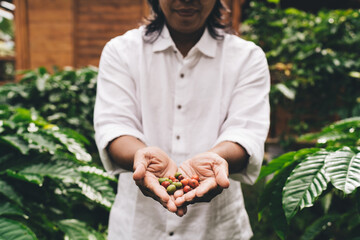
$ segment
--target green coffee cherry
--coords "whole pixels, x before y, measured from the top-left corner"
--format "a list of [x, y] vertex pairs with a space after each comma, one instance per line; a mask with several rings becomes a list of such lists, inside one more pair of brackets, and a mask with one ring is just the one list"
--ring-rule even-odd
[[173, 184], [172, 184], [168, 186], [167, 189], [168, 194], [170, 194], [170, 195], [174, 193], [176, 190], [176, 186]]
[[183, 188], [182, 187], [182, 183], [180, 182], [174, 182], [173, 184], [175, 185], [177, 189]]
[[158, 180], [161, 185], [162, 183], [163, 182], [169, 180], [166, 178], [159, 178]]
[[181, 175], [183, 175], [179, 172], [176, 172], [175, 174], [175, 178], [177, 178]]

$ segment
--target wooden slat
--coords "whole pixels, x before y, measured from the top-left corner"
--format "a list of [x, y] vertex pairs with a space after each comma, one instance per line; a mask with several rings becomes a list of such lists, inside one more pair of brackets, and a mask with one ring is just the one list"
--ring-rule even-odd
[[16, 32], [15, 43], [16, 49], [15, 47], [16, 55], [16, 64], [15, 66], [16, 70], [20, 70], [27, 69], [30, 67], [30, 57], [28, 41], [29, 36], [28, 35], [28, 25], [27, 4], [27, 0], [14, 0], [14, 3], [16, 7], [15, 14], [15, 26]]
[[29, 51], [31, 56], [30, 68], [35, 68], [43, 66], [50, 68], [55, 65], [61, 67], [74, 65], [74, 46], [73, 33], [74, 29], [73, 6], [73, 0], [28, 0]]
[[122, 34], [131, 29], [138, 27], [143, 18], [144, 10], [144, 0], [124, 0], [120, 1], [116, 0], [104, 0], [100, 1], [96, 0], [77, 0], [76, 3], [75, 13], [76, 17], [75, 32], [76, 36], [75, 49], [76, 67], [80, 67], [88, 65], [93, 65], [97, 66], [99, 61], [102, 50], [105, 44], [112, 38]]

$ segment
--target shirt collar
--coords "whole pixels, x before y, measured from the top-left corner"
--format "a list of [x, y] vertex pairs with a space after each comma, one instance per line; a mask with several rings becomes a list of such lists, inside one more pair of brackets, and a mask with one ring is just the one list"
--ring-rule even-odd
[[[214, 39], [209, 33], [208, 29], [206, 28], [202, 36], [195, 46], [191, 50], [191, 52], [195, 50], [198, 50], [205, 55], [209, 57], [215, 57], [216, 53], [217, 43], [218, 40]], [[174, 49], [176, 49], [175, 45], [171, 37], [168, 29], [165, 24], [158, 38], [154, 41], [153, 46], [153, 52], [156, 52], [163, 51], [171, 47]]]

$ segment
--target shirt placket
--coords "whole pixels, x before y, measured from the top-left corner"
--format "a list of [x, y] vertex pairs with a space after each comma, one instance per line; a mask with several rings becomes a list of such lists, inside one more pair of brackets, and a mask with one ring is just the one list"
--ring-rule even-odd
[[185, 102], [186, 92], [186, 84], [188, 71], [187, 70], [186, 65], [184, 60], [181, 60], [179, 69], [176, 75], [175, 83], [174, 96], [174, 103], [173, 110], [174, 108], [173, 125], [172, 148], [172, 152], [176, 154], [180, 154], [184, 152], [186, 142], [186, 138], [184, 129], [186, 122], [185, 115], [184, 117], [184, 112], [186, 108]]
[[[176, 155], [183, 153], [186, 146], [186, 142], [185, 127], [186, 121], [184, 113], [186, 110], [186, 84], [188, 71], [186, 65], [186, 61], [177, 55], [177, 59], [180, 65], [176, 74], [174, 94], [174, 103], [173, 109], [174, 117], [173, 115], [172, 148], [172, 153]], [[166, 228], [167, 239], [178, 239], [179, 235], [178, 230], [179, 221], [179, 217], [174, 214], [169, 212], [168, 214]], [[181, 162], [177, 162], [178, 166]], [[173, 159], [176, 161], [178, 159]], [[179, 54], [181, 53], [174, 53]]]

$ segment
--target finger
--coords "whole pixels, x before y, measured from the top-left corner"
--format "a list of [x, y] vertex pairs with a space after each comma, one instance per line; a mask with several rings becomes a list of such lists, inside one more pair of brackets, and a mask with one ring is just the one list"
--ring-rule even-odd
[[156, 177], [146, 177], [145, 186], [148, 190], [152, 192], [158, 197], [160, 201], [167, 203], [170, 199], [170, 197], [165, 188], [159, 184], [158, 179], [157, 181]]
[[198, 197], [202, 197], [209, 192], [214, 189], [217, 188], [217, 184], [215, 180], [216, 179], [207, 179], [202, 182], [201, 183], [195, 190], [196, 192], [196, 196]]
[[177, 214], [180, 218], [181, 217], [185, 215], [187, 211], [187, 207], [185, 206], [183, 207], [178, 208], [177, 213], [176, 211], [176, 216]]
[[172, 212], [176, 213], [178, 209], [173, 200], [172, 199], [168, 199], [170, 200], [166, 203], [166, 208], [171, 212]]
[[138, 161], [134, 162], [134, 168], [133, 179], [136, 181], [138, 181], [144, 178], [145, 176], [147, 166], [145, 161]]
[[183, 196], [184, 195], [184, 191], [181, 189], [177, 190], [176, 190], [174, 194], [174, 198], [177, 199], [179, 197]]
[[218, 166], [217, 167], [215, 176], [216, 182], [220, 187], [224, 188], [228, 188], [230, 184], [230, 182], [228, 177], [228, 173], [227, 166], [225, 164], [222, 164]]

